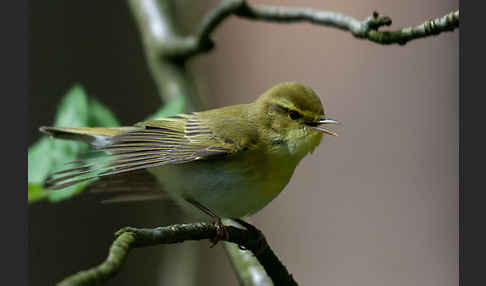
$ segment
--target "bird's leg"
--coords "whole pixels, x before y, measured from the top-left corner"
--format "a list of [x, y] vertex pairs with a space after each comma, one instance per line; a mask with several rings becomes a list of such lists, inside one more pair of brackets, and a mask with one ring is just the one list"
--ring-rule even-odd
[[229, 236], [227, 229], [225, 227], [222, 222], [221, 218], [218, 216], [212, 211], [203, 205], [196, 201], [191, 199], [186, 198], [187, 203], [188, 202], [206, 214], [211, 217], [216, 228], [216, 236], [211, 240], [211, 244], [210, 248], [214, 247], [220, 240], [227, 240]]
[[[259, 256], [268, 245], [266, 241], [266, 239], [264, 235], [261, 231], [251, 224], [239, 218], [233, 218], [234, 222], [235, 221], [244, 227], [249, 231], [255, 233], [257, 236], [257, 247], [255, 252], [255, 256]], [[240, 245], [239, 244], [239, 248], [242, 250], [247, 250], [246, 248]]]

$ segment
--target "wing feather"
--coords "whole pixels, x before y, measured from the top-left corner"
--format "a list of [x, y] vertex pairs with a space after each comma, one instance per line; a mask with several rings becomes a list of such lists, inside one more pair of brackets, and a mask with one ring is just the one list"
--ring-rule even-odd
[[188, 113], [162, 119], [139, 123], [127, 132], [117, 134], [106, 139], [106, 143], [100, 146], [96, 146], [90, 153], [99, 153], [97, 156], [76, 161], [73, 168], [54, 173], [45, 182], [46, 187], [50, 189], [59, 189], [85, 181], [158, 166], [169, 164], [178, 164], [211, 158], [222, 155], [227, 156], [237, 151], [236, 147], [228, 141], [215, 135], [211, 129], [204, 125], [204, 122], [200, 120], [197, 113]]

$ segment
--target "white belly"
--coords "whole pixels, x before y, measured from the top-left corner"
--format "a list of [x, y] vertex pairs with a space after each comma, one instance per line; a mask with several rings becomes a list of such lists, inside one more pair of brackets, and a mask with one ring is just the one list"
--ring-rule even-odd
[[202, 213], [184, 200], [184, 198], [191, 198], [203, 205], [221, 217], [238, 218], [254, 213], [260, 210], [278, 195], [288, 183], [298, 162], [293, 162], [289, 159], [278, 162], [249, 162], [245, 160], [207, 160], [175, 165], [168, 165], [147, 169], [155, 175], [163, 187], [171, 196], [177, 202], [184, 208], [196, 214]]

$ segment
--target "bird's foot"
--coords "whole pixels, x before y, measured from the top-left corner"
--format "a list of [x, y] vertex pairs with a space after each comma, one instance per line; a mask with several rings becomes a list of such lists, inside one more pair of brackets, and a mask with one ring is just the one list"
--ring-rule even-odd
[[210, 248], [214, 247], [219, 241], [224, 240], [226, 240], [230, 237], [226, 228], [223, 224], [220, 217], [215, 217], [213, 223], [215, 225], [216, 229], [216, 234], [214, 238], [212, 239], [211, 240], [211, 244]]

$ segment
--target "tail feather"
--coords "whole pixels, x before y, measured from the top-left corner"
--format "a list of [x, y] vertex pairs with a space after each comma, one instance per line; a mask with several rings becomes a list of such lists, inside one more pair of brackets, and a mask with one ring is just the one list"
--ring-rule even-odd
[[109, 128], [99, 127], [51, 127], [43, 126], [38, 129], [42, 132], [48, 135], [56, 138], [72, 140], [85, 142], [93, 145], [99, 147], [103, 146], [109, 143], [109, 138], [123, 133], [140, 129], [139, 127], [113, 127]]
[[[105, 202], [137, 201], [142, 200], [166, 198], [166, 194], [162, 192], [154, 177], [145, 170], [134, 171], [118, 176], [114, 175], [108, 176], [101, 175], [103, 171], [111, 166], [105, 164], [111, 156], [119, 153], [124, 154], [115, 148], [109, 148], [115, 146], [111, 141], [112, 137], [126, 133], [144, 129], [140, 127], [116, 127], [110, 128], [92, 127], [48, 127], [44, 126], [39, 128], [40, 131], [50, 136], [57, 138], [84, 142], [92, 145], [95, 149], [80, 155], [82, 159], [67, 163], [72, 167], [67, 169], [62, 170], [49, 174], [44, 183], [44, 187], [53, 191], [65, 188], [86, 181], [91, 181], [85, 190], [91, 193], [99, 193], [109, 197]], [[145, 148], [141, 148], [146, 152], [138, 152], [142, 155], [150, 155]], [[139, 150], [130, 150], [129, 154]], [[117, 160], [124, 160], [122, 157]]]

